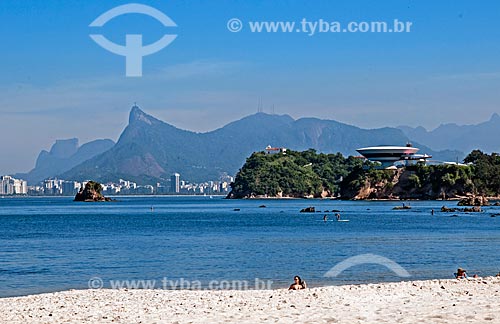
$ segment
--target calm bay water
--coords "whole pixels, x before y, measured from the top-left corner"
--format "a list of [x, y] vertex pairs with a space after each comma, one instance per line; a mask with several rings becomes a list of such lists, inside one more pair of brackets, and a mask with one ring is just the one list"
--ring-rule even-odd
[[[391, 259], [408, 271], [413, 279], [451, 278], [458, 266], [466, 268], [470, 274], [493, 275], [500, 271], [500, 217], [490, 217], [500, 211], [500, 207], [486, 207], [484, 213], [473, 214], [455, 213], [459, 217], [449, 217], [455, 214], [438, 212], [443, 202], [411, 202], [412, 210], [391, 210], [401, 202], [361, 202], [325, 200], [227, 200], [217, 197], [120, 197], [118, 202], [104, 203], [77, 203], [66, 197], [50, 198], [0, 198], [0, 297], [56, 291], [74, 288], [87, 288], [91, 277], [101, 277], [106, 288], [111, 280], [174, 280], [199, 281], [204, 287], [212, 280], [247, 280], [252, 284], [256, 278], [273, 281], [273, 288], [287, 287], [296, 273], [306, 279], [310, 286], [402, 280], [394, 272], [385, 266], [374, 264], [360, 264], [347, 269], [334, 278], [323, 277], [326, 272], [340, 262], [350, 257], [368, 253]], [[314, 206], [321, 211], [338, 209], [349, 222], [323, 221], [324, 212], [312, 214], [299, 213], [300, 208]], [[456, 202], [446, 202], [447, 207], [453, 207]], [[328, 212], [329, 219], [334, 220], [334, 213]], [[431, 208], [437, 212], [431, 215]]]

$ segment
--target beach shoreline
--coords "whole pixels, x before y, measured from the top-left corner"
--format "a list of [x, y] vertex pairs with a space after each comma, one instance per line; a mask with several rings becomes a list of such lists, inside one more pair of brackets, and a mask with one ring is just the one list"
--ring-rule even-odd
[[284, 289], [262, 290], [182, 290], [102, 289], [72, 290], [19, 297], [0, 298], [0, 317], [3, 321], [11, 323], [163, 323], [220, 323], [227, 322], [250, 323], [270, 322], [289, 323], [295, 322], [308, 323], [417, 323], [456, 323], [461, 320], [470, 323], [500, 323], [500, 277], [486, 277], [482, 278], [411, 281], [320, 287], [296, 291]]

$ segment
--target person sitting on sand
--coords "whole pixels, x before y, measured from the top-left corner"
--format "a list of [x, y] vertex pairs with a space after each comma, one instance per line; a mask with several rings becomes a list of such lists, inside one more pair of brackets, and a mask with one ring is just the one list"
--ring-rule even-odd
[[307, 288], [306, 282], [302, 280], [299, 276], [295, 276], [294, 279], [294, 283], [290, 285], [289, 290], [298, 290]]
[[455, 277], [458, 279], [463, 279], [467, 278], [467, 275], [466, 270], [462, 269], [463, 268], [458, 268], [457, 271], [457, 273], [455, 273]]

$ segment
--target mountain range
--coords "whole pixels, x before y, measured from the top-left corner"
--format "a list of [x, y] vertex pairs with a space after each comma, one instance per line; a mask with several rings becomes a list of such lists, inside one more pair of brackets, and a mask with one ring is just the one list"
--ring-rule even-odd
[[500, 116], [495, 112], [489, 120], [475, 125], [443, 124], [431, 131], [427, 131], [424, 127], [418, 127], [414, 128], [406, 126], [398, 126], [408, 137], [415, 141], [426, 145], [435, 150], [441, 150], [449, 148], [453, 148], [465, 152], [469, 152], [478, 148], [486, 152], [500, 152], [500, 142], [498, 138], [500, 131]]
[[20, 173], [15, 175], [15, 177], [25, 179], [31, 184], [37, 183], [45, 179], [59, 175], [71, 169], [81, 163], [112, 148], [116, 144], [111, 139], [103, 139], [95, 140], [79, 146], [79, 142], [77, 138], [71, 138], [73, 139], [56, 140], [56, 142], [51, 148], [49, 152], [42, 150], [38, 156], [34, 169], [26, 173]]
[[489, 121], [475, 125], [460, 126], [455, 124], [444, 124], [432, 131], [428, 131], [421, 127], [413, 128], [407, 126], [365, 129], [331, 120], [312, 118], [301, 118], [296, 120], [289, 116], [259, 113], [248, 116], [210, 132], [200, 133], [180, 129], [147, 114], [135, 105], [130, 112], [129, 123], [116, 143], [110, 140], [97, 140], [79, 146], [77, 139], [57, 140], [49, 152], [43, 150], [37, 159], [35, 168], [28, 173], [15, 175], [33, 184], [50, 177], [83, 181], [89, 179], [103, 182], [116, 181], [120, 178], [135, 181], [141, 184], [147, 183], [166, 182], [172, 173], [177, 172], [181, 174], [182, 179], [195, 182], [217, 179], [224, 174], [234, 175], [252, 152], [264, 150], [267, 145], [289, 148], [298, 151], [306, 150], [312, 148], [320, 152], [331, 153], [340, 152], [345, 155], [357, 155], [356, 148], [379, 145], [403, 145], [409, 142], [420, 148], [420, 152], [432, 155], [435, 160], [455, 161], [464, 159], [465, 154], [477, 148], [487, 151], [500, 151], [500, 146], [496, 135], [500, 130], [500, 117], [495, 113]]
[[[315, 118], [302, 118], [296, 120], [287, 115], [274, 115], [262, 113], [251, 115], [230, 123], [221, 128], [205, 133], [198, 133], [179, 129], [144, 112], [135, 105], [130, 112], [129, 123], [114, 146], [108, 150], [87, 160], [65, 172], [57, 173], [58, 177], [65, 179], [82, 180], [91, 179], [103, 182], [116, 181], [121, 178], [143, 183], [166, 182], [173, 172], [179, 172], [183, 179], [195, 182], [217, 179], [225, 173], [233, 176], [252, 152], [261, 151], [268, 145], [299, 150], [315, 149], [320, 152], [331, 153], [340, 152], [346, 155], [357, 155], [356, 148], [367, 146], [388, 144], [403, 145], [411, 140], [398, 128], [363, 129], [332, 120], [323, 120]], [[423, 151], [439, 159], [455, 161], [464, 157], [464, 152], [446, 150], [438, 152], [418, 143], [413, 143]]]

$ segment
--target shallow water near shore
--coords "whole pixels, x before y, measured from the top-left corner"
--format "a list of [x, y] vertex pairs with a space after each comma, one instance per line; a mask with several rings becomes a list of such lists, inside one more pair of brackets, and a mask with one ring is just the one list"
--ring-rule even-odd
[[[211, 281], [246, 281], [251, 289], [257, 277], [261, 282], [272, 282], [271, 288], [286, 288], [297, 273], [312, 286], [440, 278], [450, 278], [459, 266], [481, 276], [494, 275], [500, 271], [498, 248], [500, 244], [500, 217], [490, 217], [500, 211], [500, 207], [485, 207], [484, 213], [439, 213], [441, 206], [455, 207], [457, 202], [429, 201], [412, 201], [410, 210], [392, 210], [403, 203], [390, 201], [280, 200], [227, 200], [217, 197], [163, 197], [118, 197], [119, 201], [107, 203], [75, 203], [68, 197], [0, 198], [0, 297], [13, 296], [88, 287], [90, 278], [100, 278], [105, 287], [110, 287], [111, 281], [144, 280], [156, 283], [154, 288], [189, 289], [189, 283], [200, 283], [202, 288], [208, 288]], [[366, 263], [353, 265], [333, 277], [323, 277], [326, 272], [344, 260], [365, 253], [390, 259], [409, 272], [411, 277], [401, 278], [389, 266]], [[314, 206], [322, 213], [299, 213], [300, 208]], [[336, 222], [332, 210], [340, 210], [341, 216], [350, 222]], [[330, 221], [322, 221], [326, 213]]]

